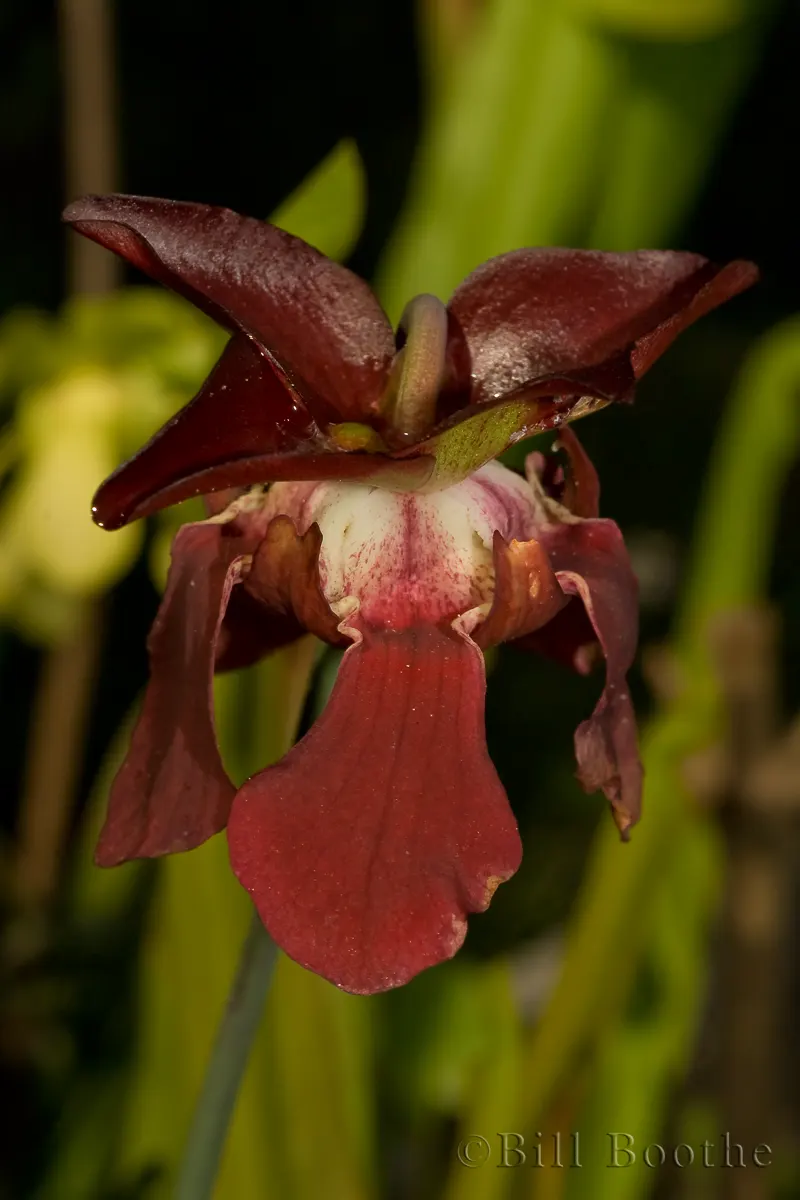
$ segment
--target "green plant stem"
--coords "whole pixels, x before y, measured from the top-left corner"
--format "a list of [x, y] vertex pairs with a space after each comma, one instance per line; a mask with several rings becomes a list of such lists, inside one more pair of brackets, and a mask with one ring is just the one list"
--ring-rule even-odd
[[255, 912], [244, 945], [234, 982], [218, 1032], [188, 1137], [175, 1192], [175, 1200], [208, 1200], [212, 1197], [228, 1129], [253, 1042], [258, 1029], [278, 951]]

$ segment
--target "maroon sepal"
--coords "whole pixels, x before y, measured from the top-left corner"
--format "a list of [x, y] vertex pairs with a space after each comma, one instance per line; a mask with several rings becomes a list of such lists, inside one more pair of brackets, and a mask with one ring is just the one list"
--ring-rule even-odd
[[553, 248], [533, 248], [516, 250], [489, 260], [473, 271], [455, 291], [447, 307], [451, 316], [448, 389], [462, 391], [463, 403], [486, 402], [517, 391], [544, 377], [599, 367], [628, 351], [638, 379], [685, 326], [754, 283], [759, 272], [751, 263], [736, 262], [720, 268], [699, 255], [672, 251], [643, 251], [619, 253]]
[[485, 910], [497, 885], [516, 871], [522, 854], [515, 820], [486, 750], [483, 716], [485, 686], [482, 657], [475, 644], [451, 631], [430, 626], [394, 633], [363, 629], [364, 640], [347, 651], [326, 709], [306, 737], [279, 763], [252, 777], [235, 796], [228, 832], [233, 870], [250, 893], [269, 932], [290, 956], [349, 992], [373, 993], [399, 985], [427, 967], [452, 956], [464, 940], [467, 913]]
[[151, 676], [126, 759], [112, 784], [107, 818], [94, 855], [99, 866], [112, 866], [132, 858], [156, 856], [195, 847], [225, 827], [235, 790], [222, 765], [215, 736], [212, 686], [216, 643], [226, 605], [248, 549], [245, 538], [233, 536], [224, 525], [201, 523], [182, 526], [175, 538], [166, 592], [148, 639]]
[[[225, 489], [225, 501], [238, 489], [278, 479], [362, 479], [391, 473], [398, 480], [425, 482], [433, 467], [430, 458], [396, 461], [379, 454], [343, 454], [317, 426], [298, 396], [293, 394], [277, 368], [249, 337], [235, 334], [197, 396], [156, 433], [147, 444], [102, 483], [93, 500], [93, 518], [101, 527], [112, 530], [188, 498]], [[210, 511], [220, 511], [225, 502], [210, 502]]]
[[228, 329], [247, 332], [275, 359], [317, 420], [359, 420], [375, 412], [385, 385], [394, 351], [393, 331], [375, 296], [364, 281], [299, 239], [267, 223], [219, 207], [145, 197], [112, 195], [83, 197], [67, 207], [62, 218], [82, 234], [112, 250], [155, 279], [186, 297]]

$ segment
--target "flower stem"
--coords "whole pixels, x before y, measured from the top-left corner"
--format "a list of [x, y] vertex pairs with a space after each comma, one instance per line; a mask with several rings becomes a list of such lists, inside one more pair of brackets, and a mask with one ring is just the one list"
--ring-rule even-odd
[[255, 912], [243, 948], [235, 979], [217, 1035], [189, 1134], [175, 1192], [175, 1200], [208, 1200], [212, 1197], [228, 1129], [252, 1044], [258, 1029], [278, 950]]

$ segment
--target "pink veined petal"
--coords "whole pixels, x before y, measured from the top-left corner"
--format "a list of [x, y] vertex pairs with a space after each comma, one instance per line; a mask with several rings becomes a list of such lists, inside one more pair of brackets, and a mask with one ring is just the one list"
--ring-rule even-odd
[[230, 536], [223, 525], [200, 523], [182, 526], [175, 539], [166, 592], [148, 640], [151, 676], [128, 753], [111, 787], [108, 814], [95, 852], [98, 865], [111, 866], [133, 858], [157, 856], [197, 846], [225, 827], [235, 790], [221, 763], [214, 729], [212, 685], [216, 642], [230, 593], [239, 575], [242, 555], [247, 552], [246, 539]]
[[450, 367], [463, 383], [470, 382], [472, 402], [484, 402], [519, 389], [545, 376], [604, 366], [622, 352], [632, 351], [631, 362], [638, 378], [684, 327], [756, 281], [757, 269], [750, 263], [734, 263], [720, 269], [696, 254], [668, 251], [643, 251], [619, 253], [553, 248], [533, 248], [513, 251], [482, 263], [456, 290], [447, 306], [452, 317]]
[[85, 196], [68, 206], [62, 218], [82, 234], [112, 250], [155, 279], [188, 298], [225, 327], [250, 333], [278, 362], [293, 386], [319, 420], [338, 413], [338, 419], [357, 420], [376, 411], [395, 349], [391, 326], [366, 282], [299, 239], [267, 223], [219, 207], [138, 196]]
[[228, 833], [233, 870], [250, 893], [269, 932], [291, 957], [349, 992], [367, 994], [400, 985], [425, 968], [452, 956], [464, 940], [467, 913], [485, 910], [497, 885], [516, 871], [522, 855], [516, 823], [486, 749], [483, 718], [485, 684], [482, 657], [475, 644], [449, 630], [429, 626], [395, 633], [364, 629], [363, 641], [347, 650], [329, 704], [310, 732], [281, 762], [252, 777], [235, 796]]

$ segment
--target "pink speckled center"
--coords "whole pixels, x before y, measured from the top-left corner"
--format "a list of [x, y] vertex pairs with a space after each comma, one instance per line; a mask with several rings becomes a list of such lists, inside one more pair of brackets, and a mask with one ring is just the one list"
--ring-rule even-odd
[[372, 626], [400, 631], [420, 623], [439, 623], [491, 602], [494, 589], [492, 541], [495, 530], [508, 540], [533, 538], [535, 531], [535, 502], [527, 481], [496, 463], [489, 463], [463, 482], [433, 494], [399, 494], [357, 483], [276, 483], [268, 494], [265, 516], [290, 515], [301, 535], [315, 522], [321, 530], [320, 577], [326, 600], [342, 616], [356, 610]]

